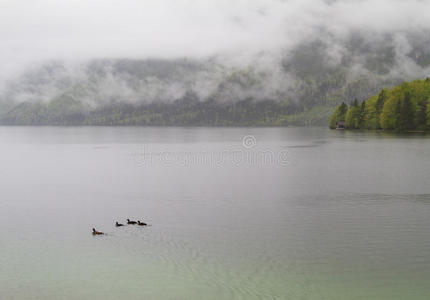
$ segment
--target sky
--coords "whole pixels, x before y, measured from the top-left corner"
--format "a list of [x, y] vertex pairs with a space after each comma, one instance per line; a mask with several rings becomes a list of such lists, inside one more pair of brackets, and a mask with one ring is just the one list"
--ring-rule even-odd
[[15, 60], [32, 60], [55, 58], [122, 57], [149, 57], [207, 56], [222, 53], [236, 54], [243, 52], [254, 52], [282, 47], [288, 47], [304, 37], [314, 34], [316, 29], [324, 26], [334, 33], [340, 35], [352, 29], [370, 30], [378, 32], [428, 28], [430, 24], [428, 13], [430, 9], [430, 1], [408, 0], [354, 0], [327, 1], [319, 0], [220, 0], [213, 1], [197, 0], [4, 0], [0, 0], [0, 36], [2, 45], [0, 53], [3, 62], [15, 63]]
[[[335, 41], [340, 41], [352, 31], [365, 32], [368, 38], [377, 38], [388, 32], [396, 36], [400, 51], [408, 51], [408, 45], [404, 38], [404, 33], [430, 30], [430, 0], [221, 0], [31, 0], [0, 0], [0, 64], [2, 68], [0, 81], [26, 68], [29, 64], [54, 59], [70, 61], [97, 58], [175, 58], [181, 57], [204, 58], [219, 55], [234, 61], [250, 61], [259, 53], [286, 53], [300, 42], [318, 37], [322, 30]], [[332, 54], [342, 53], [342, 42], [333, 42]]]

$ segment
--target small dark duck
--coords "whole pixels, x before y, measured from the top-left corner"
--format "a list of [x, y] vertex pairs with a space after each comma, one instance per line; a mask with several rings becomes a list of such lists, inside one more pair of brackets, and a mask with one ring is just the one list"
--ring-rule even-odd
[[116, 227], [120, 227], [125, 225], [117, 222], [115, 224]]
[[138, 223], [136, 221], [132, 221], [128, 219], [127, 220], [127, 224], [129, 224], [134, 225]]
[[148, 224], [140, 221], [139, 220], [137, 224], [141, 226], [147, 226]]
[[92, 230], [92, 234], [95, 235], [104, 235], [104, 233], [96, 230], [94, 227]]

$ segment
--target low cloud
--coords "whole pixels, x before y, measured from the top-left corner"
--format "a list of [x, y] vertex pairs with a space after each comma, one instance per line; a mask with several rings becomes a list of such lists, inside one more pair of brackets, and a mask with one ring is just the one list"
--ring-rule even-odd
[[[349, 77], [374, 76], [389, 78], [417, 78], [429, 75], [430, 55], [430, 17], [430, 1], [422, 0], [403, 1], [399, 0], [283, 0], [226, 0], [208, 1], [186, 0], [114, 0], [94, 1], [74, 0], [66, 1], [44, 0], [33, 1], [17, 0], [4, 0], [0, 5], [0, 63], [3, 69], [0, 76], [0, 90], [4, 96], [20, 101], [35, 99], [47, 101], [71, 86], [92, 89], [84, 83], [90, 81], [100, 89], [97, 93], [83, 92], [82, 96], [92, 103], [114, 99], [122, 101], [152, 101], [156, 99], [177, 99], [190, 90], [207, 99], [222, 84], [226, 85], [223, 96], [225, 101], [256, 95], [261, 98], [276, 98], [294, 89], [300, 76], [294, 62], [300, 59], [300, 48], [308, 51], [314, 42], [323, 61], [324, 67], [342, 65], [347, 68]], [[97, 79], [91, 77], [88, 67], [93, 61], [102, 59], [159, 60], [173, 61], [187, 59], [202, 68], [186, 70], [175, 80], [153, 75], [136, 78], [130, 73], [108, 72], [110, 65], [104, 63], [105, 75]], [[242, 78], [224, 83], [225, 79], [240, 75], [243, 70], [263, 82], [244, 89], [240, 87]], [[44, 73], [40, 71], [47, 62], [52, 66], [53, 61], [60, 65]], [[35, 77], [41, 76], [42, 83], [31, 77], [32, 71]], [[306, 56], [300, 68], [306, 68]]]

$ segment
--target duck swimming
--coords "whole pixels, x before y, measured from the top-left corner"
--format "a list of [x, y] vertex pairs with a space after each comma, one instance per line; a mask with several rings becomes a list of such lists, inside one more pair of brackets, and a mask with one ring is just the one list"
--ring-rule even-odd
[[127, 224], [131, 224], [134, 225], [138, 223], [135, 221], [130, 221], [128, 218], [127, 220]]
[[96, 230], [94, 227], [92, 230], [92, 234], [95, 235], [104, 235], [104, 233]]
[[138, 220], [138, 225], [142, 226], [146, 226], [149, 224], [139, 221]]
[[121, 224], [117, 222], [115, 224], [116, 227], [124, 226], [124, 224]]

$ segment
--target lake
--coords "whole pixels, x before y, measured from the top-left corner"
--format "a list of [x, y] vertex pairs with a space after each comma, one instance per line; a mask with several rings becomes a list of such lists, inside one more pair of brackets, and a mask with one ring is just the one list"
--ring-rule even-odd
[[[324, 128], [149, 128], [127, 127], [0, 127], [0, 299], [303, 299], [429, 299], [430, 288], [430, 137], [423, 135], [406, 136], [367, 132], [330, 131]], [[127, 218], [142, 220], [152, 225], [144, 228], [132, 225], [115, 228], [114, 221], [124, 223]], [[93, 227], [108, 234], [103, 236], [92, 236]]]

